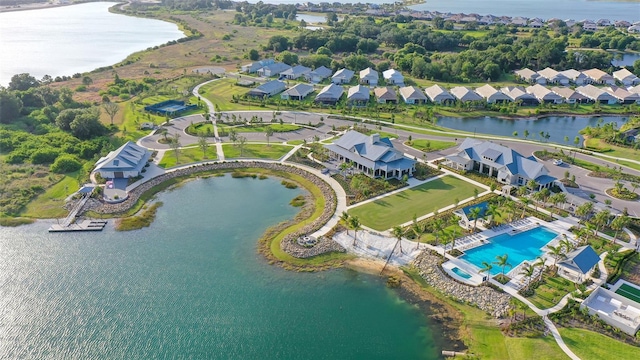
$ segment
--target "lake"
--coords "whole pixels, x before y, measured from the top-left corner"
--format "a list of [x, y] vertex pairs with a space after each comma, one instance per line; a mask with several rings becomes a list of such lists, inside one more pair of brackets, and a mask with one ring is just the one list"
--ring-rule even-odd
[[[524, 138], [524, 131], [528, 130], [530, 135], [527, 139], [540, 140], [539, 131], [549, 132], [550, 135], [549, 142], [573, 146], [573, 141], [576, 136], [580, 136], [579, 131], [588, 126], [595, 126], [601, 121], [604, 123], [616, 122], [619, 127], [628, 121], [628, 117], [624, 116], [550, 116], [537, 119], [506, 119], [494, 117], [472, 118], [444, 117], [438, 117], [437, 125], [447, 128], [463, 131], [502, 136], [513, 137], [514, 131], [518, 131], [518, 138]], [[568, 144], [564, 141], [564, 136], [568, 136], [570, 140]]]
[[46, 358], [87, 359], [218, 358], [241, 359], [275, 358], [280, 359], [440, 359], [440, 333], [423, 312], [399, 298], [396, 293], [385, 286], [384, 279], [344, 269], [312, 273], [291, 272], [268, 264], [256, 249], [257, 240], [267, 227], [293, 217], [298, 210], [287, 203], [303, 191], [287, 189], [277, 180], [235, 179], [228, 176], [194, 180], [177, 189], [159, 194], [158, 199], [164, 202], [150, 228], [129, 232], [116, 232], [109, 226], [101, 233], [47, 233], [48, 222], [13, 228], [0, 228], [0, 357], [40, 359]]
[[114, 3], [97, 2], [46, 9], [0, 13], [0, 84], [6, 86], [13, 75], [27, 72], [39, 79], [46, 75], [53, 77], [85, 72], [104, 66], [112, 65], [123, 60], [132, 53], [184, 37], [176, 24], [157, 20], [132, 17], [107, 12]]
[[617, 67], [629, 66], [633, 66], [635, 61], [640, 60], [640, 54], [634, 53], [614, 53], [614, 57], [612, 61], [611, 60], [612, 65], [616, 66]]

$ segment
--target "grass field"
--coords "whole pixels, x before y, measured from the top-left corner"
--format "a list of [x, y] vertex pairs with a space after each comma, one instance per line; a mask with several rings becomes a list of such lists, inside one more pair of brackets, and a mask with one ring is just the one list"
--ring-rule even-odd
[[455, 142], [432, 140], [420, 139], [416, 139], [409, 142], [405, 142], [406, 145], [410, 146], [419, 150], [429, 152], [433, 151], [437, 151], [449, 148], [456, 145]]
[[245, 144], [244, 150], [241, 157], [239, 146], [231, 144], [224, 144], [223, 149], [225, 154], [225, 158], [250, 158], [271, 159], [275, 160], [279, 159], [290, 151], [294, 147], [278, 144], [272, 144], [269, 146], [265, 144]]
[[[588, 149], [600, 152], [607, 155], [622, 158], [636, 160], [640, 159], [640, 151], [631, 148], [627, 148], [606, 143], [601, 139], [591, 138], [587, 139], [585, 143]], [[640, 164], [629, 162], [623, 160], [621, 161], [616, 161], [619, 163], [635, 169], [640, 171]]]
[[362, 224], [377, 230], [382, 231], [409, 221], [415, 216], [419, 217], [448, 205], [455, 203], [455, 199], [460, 200], [474, 196], [474, 188], [481, 192], [481, 188], [451, 176], [446, 176], [421, 185], [348, 210], [350, 215], [358, 216]]
[[545, 283], [535, 289], [535, 294], [527, 299], [540, 309], [546, 309], [554, 306], [568, 293], [576, 290], [575, 284], [568, 280], [558, 276], [552, 277], [544, 276]]
[[162, 159], [159, 163], [159, 166], [163, 168], [170, 168], [176, 166], [205, 160], [216, 160], [217, 158], [216, 146], [212, 144], [208, 146], [206, 153], [206, 159], [203, 157], [203, 153], [202, 149], [198, 147], [192, 148], [180, 149], [178, 158], [177, 160], [173, 150], [166, 151]]
[[248, 106], [230, 102], [230, 101], [234, 95], [242, 95], [249, 91], [249, 88], [237, 86], [235, 85], [236, 79], [220, 79], [222, 80], [215, 81], [201, 87], [199, 91], [200, 95], [211, 101], [215, 105], [217, 110], [223, 111], [240, 110], [246, 110]]
[[21, 215], [28, 217], [39, 218], [58, 218], [65, 217], [69, 212], [63, 208], [65, 198], [79, 189], [79, 183], [77, 179], [77, 171], [66, 175], [63, 179], [51, 187], [47, 189], [45, 193], [40, 195], [32, 201], [28, 203], [24, 211]]
[[583, 360], [620, 359], [636, 359], [640, 358], [640, 348], [629, 345], [595, 332], [583, 329], [573, 328], [559, 328], [560, 333], [565, 342], [573, 352]]

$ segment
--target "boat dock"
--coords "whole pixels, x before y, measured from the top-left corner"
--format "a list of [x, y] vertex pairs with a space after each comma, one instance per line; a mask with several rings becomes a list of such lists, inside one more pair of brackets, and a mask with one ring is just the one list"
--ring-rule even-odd
[[86, 231], [102, 231], [107, 224], [107, 220], [85, 220], [79, 223], [70, 224], [66, 226], [62, 224], [54, 224], [49, 228], [49, 232], [63, 232]]

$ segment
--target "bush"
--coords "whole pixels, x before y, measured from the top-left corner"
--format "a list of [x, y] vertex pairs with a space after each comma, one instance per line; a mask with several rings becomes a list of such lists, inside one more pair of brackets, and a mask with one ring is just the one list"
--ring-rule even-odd
[[40, 149], [33, 152], [30, 159], [33, 164], [42, 164], [51, 163], [55, 161], [59, 154], [58, 151], [51, 148], [46, 148], [44, 149]]
[[79, 170], [83, 165], [78, 161], [76, 157], [71, 155], [60, 155], [50, 167], [50, 171], [57, 173], [67, 173]]
[[18, 154], [12, 154], [14, 153], [7, 155], [5, 159], [6, 163], [11, 164], [21, 164], [24, 162], [24, 158], [22, 155]]

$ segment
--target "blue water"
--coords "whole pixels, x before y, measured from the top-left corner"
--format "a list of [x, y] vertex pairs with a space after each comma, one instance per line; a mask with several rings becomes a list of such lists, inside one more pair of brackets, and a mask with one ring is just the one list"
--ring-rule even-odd
[[[531, 261], [541, 254], [544, 246], [558, 235], [542, 226], [530, 230], [513, 235], [505, 234], [499, 235], [490, 239], [490, 244], [485, 245], [466, 251], [461, 258], [475, 265], [480, 268], [483, 268], [482, 261], [490, 263], [496, 261], [496, 256], [501, 256], [508, 253], [508, 261], [514, 268], [524, 261]], [[491, 275], [495, 275], [502, 272], [501, 268], [494, 266], [491, 271]], [[505, 273], [510, 269], [507, 266]]]
[[464, 271], [456, 267], [452, 268], [452, 271], [459, 276], [463, 278], [467, 279], [471, 278], [471, 275]]

